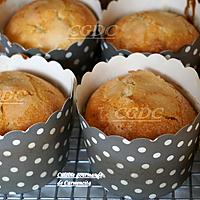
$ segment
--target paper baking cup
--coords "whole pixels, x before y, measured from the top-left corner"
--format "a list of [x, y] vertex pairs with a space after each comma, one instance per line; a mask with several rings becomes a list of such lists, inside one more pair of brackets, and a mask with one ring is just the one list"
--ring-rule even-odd
[[40, 76], [50, 80], [61, 87], [63, 90], [69, 97], [65, 102], [61, 110], [53, 113], [45, 123], [38, 123], [31, 126], [25, 131], [13, 131], [8, 133], [4, 136], [0, 136], [0, 193], [5, 193], [11, 192], [21, 193], [36, 190], [49, 182], [56, 177], [57, 173], [63, 168], [67, 160], [66, 156], [68, 147], [68, 141], [73, 124], [73, 120], [76, 109], [73, 96], [73, 90], [75, 82], [75, 78], [73, 74], [70, 70], [63, 70], [60, 64], [53, 61], [48, 63], [44, 58], [37, 56], [25, 60], [20, 55], [9, 58], [5, 56], [0, 56], [0, 72], [5, 71], [19, 70], [29, 72]]
[[[152, 199], [159, 197], [168, 193], [180, 186], [188, 176], [193, 162], [193, 158], [197, 145], [199, 131], [200, 113], [192, 123], [184, 127], [174, 135], [170, 134], [165, 134], [153, 140], [141, 138], [130, 141], [122, 137], [116, 135], [110, 136], [106, 136], [106, 134], [94, 127], [90, 127], [84, 118], [80, 115], [80, 121], [83, 133], [84, 143], [86, 147], [93, 172], [102, 172], [106, 177], [98, 180], [100, 184], [109, 190], [110, 192], [126, 198], [143, 199]], [[200, 108], [200, 81], [197, 74], [193, 68], [185, 68], [180, 61], [173, 59], [167, 60], [164, 56], [157, 54], [153, 54], [148, 57], [139, 53], [135, 53], [126, 58], [121, 56], [114, 57], [107, 63], [102, 62], [97, 64], [91, 72], [84, 75], [82, 82], [77, 89], [77, 100], [80, 113], [82, 113], [90, 95], [101, 85], [107, 81], [116, 77], [127, 74], [129, 70], [147, 69], [161, 75], [178, 85], [184, 89], [184, 94], [189, 97], [198, 111]], [[102, 76], [102, 71], [105, 74]]]
[[[96, 26], [94, 31], [81, 42], [77, 42], [72, 45], [66, 49], [54, 49], [47, 53], [43, 52], [42, 50], [33, 48], [29, 49], [25, 49], [24, 47], [19, 44], [15, 43], [11, 43], [7, 37], [3, 33], [4, 27], [13, 14], [23, 6], [33, 1], [34, 0], [25, 0], [21, 1], [15, 0], [5, 0], [0, 5], [0, 31], [1, 29], [0, 38], [0, 43], [3, 46], [4, 50], [9, 57], [15, 54], [20, 53], [24, 54], [28, 56], [39, 55], [43, 57], [49, 61], [54, 60], [58, 62], [65, 68], [69, 68], [74, 72], [76, 76], [81, 76], [87, 71], [91, 71], [92, 67], [98, 62], [96, 57], [100, 41], [98, 40], [99, 34], [98, 26]], [[89, 6], [94, 12], [99, 19], [101, 15], [101, 8], [99, 0], [80, 0]], [[30, 37], [31, 39], [31, 34]]]
[[[180, 14], [184, 15], [184, 11], [186, 7], [188, 0], [175, 0], [177, 1], [169, 0], [164, 0], [160, 1], [154, 0], [139, 0], [141, 1], [133, 0], [120, 0], [116, 1], [113, 1], [108, 5], [107, 10], [103, 11], [101, 24], [107, 27], [114, 24], [119, 19], [124, 16], [129, 15], [133, 13], [138, 12], [149, 10], [166, 10], [176, 12]], [[176, 58], [182, 61], [184, 65], [194, 67], [197, 71], [200, 76], [200, 67], [199, 69], [200, 61], [200, 37], [191, 45], [187, 45], [182, 47], [179, 51], [175, 52], [169, 51], [167, 50], [160, 53], [167, 58]], [[131, 54], [129, 51], [115, 48], [114, 46], [102, 39], [101, 43], [102, 55], [102, 60], [109, 60], [112, 56], [119, 55], [123, 55], [127, 56]], [[194, 22], [200, 33], [200, 3], [196, 2]]]

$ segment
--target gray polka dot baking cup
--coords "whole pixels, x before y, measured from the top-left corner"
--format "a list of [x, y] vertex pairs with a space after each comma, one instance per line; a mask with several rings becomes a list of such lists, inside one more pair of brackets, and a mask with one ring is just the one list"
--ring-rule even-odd
[[[50, 51], [46, 53], [39, 49], [31, 48], [33, 49], [26, 49], [19, 44], [15, 43], [11, 43], [7, 37], [2, 33], [0, 33], [0, 43], [3, 47], [5, 53], [9, 56], [19, 53], [26, 55], [30, 57], [34, 55], [38, 55], [43, 57], [49, 61], [54, 60], [60, 63], [64, 67], [62, 68], [67, 68], [73, 71], [77, 77], [81, 77], [86, 71], [91, 71], [93, 66], [97, 63], [97, 59], [96, 55], [98, 55], [99, 49], [99, 42], [100, 44], [99, 35], [99, 30], [97, 25], [92, 33], [89, 34], [83, 41], [75, 43], [66, 49], [55, 49]], [[13, 14], [15, 12], [24, 5], [31, 2], [30, 0], [26, 0], [22, 2], [15, 0], [8, 0], [2, 2], [0, 9], [0, 27], [2, 30], [9, 19]], [[85, 0], [81, 0], [90, 7], [91, 7], [98, 18], [100, 18], [101, 12], [101, 8], [99, 0], [91, 0], [87, 1]]]
[[[186, 8], [187, 2], [189, 0], [181, 1], [183, 0], [173, 1], [166, 1], [168, 0], [160, 1], [151, 1], [151, 4], [148, 0], [143, 0], [139, 2], [139, 4], [137, 0], [120, 0], [116, 1], [112, 1], [108, 6], [107, 10], [103, 10], [103, 16], [100, 24], [105, 25], [103, 26], [108, 27], [114, 24], [120, 17], [128, 15], [137, 12], [148, 10], [166, 10], [175, 12], [179, 13], [183, 15]], [[199, 69], [200, 61], [200, 36], [193, 44], [184, 46], [179, 50], [177, 52], [173, 52], [168, 50], [161, 52], [162, 55], [166, 56], [167, 59], [172, 58], [176, 58], [182, 61], [185, 66], [189, 66], [194, 68], [198, 73], [200, 77], [200, 67]], [[103, 39], [101, 41], [102, 60], [107, 61], [114, 56], [118, 55], [122, 55], [127, 56], [131, 54], [131, 52], [127, 50], [123, 49], [118, 49]], [[200, 33], [200, 3], [196, 3], [195, 10], [194, 23]]]
[[12, 131], [0, 137], [0, 193], [7, 193], [11, 191], [13, 192], [20, 193], [36, 190], [49, 182], [56, 177], [57, 173], [63, 168], [67, 160], [66, 156], [68, 149], [68, 142], [72, 129], [76, 108], [74, 101], [73, 93], [75, 81], [75, 77], [70, 70], [63, 70], [60, 64], [53, 62], [47, 62], [44, 58], [37, 56], [25, 60], [25, 59], [18, 55], [10, 58], [2, 55], [0, 58], [0, 72], [4, 71], [17, 70], [26, 71], [32, 73], [49, 80], [62, 88], [64, 93], [69, 97], [65, 102], [61, 110], [54, 112], [45, 123], [40, 123], [34, 124], [25, 131]]
[[[107, 63], [102, 62], [97, 64], [94, 68], [92, 72], [84, 75], [82, 82], [77, 88], [77, 103], [79, 111], [80, 121], [85, 144], [93, 172], [103, 172], [104, 178], [98, 180], [101, 185], [111, 192], [121, 197], [140, 199], [153, 199], [169, 193], [181, 185], [185, 181], [189, 174], [193, 161], [193, 157], [195, 153], [198, 141], [199, 131], [200, 113], [192, 123], [184, 127], [174, 135], [170, 134], [165, 134], [153, 140], [141, 138], [135, 139], [131, 141], [117, 135], [107, 136], [106, 134], [94, 127], [90, 127], [85, 119], [81, 115], [84, 111], [87, 102], [89, 97], [97, 88], [108, 80], [118, 76], [126, 74], [132, 70], [147, 69], [163, 76], [168, 80], [182, 88], [182, 92], [190, 99], [195, 108], [199, 111], [200, 107], [200, 94], [199, 90], [200, 86], [200, 82], [196, 72], [192, 67], [185, 68], [180, 61], [173, 59], [167, 60], [164, 56], [157, 54], [153, 54], [148, 57], [139, 53], [134, 53], [127, 57], [119, 56], [114, 57]], [[100, 76], [103, 70], [105, 76]]]

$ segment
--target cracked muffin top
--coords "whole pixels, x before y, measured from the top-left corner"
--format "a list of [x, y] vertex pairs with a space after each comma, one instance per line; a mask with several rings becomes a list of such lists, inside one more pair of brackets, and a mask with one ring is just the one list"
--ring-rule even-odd
[[177, 51], [185, 45], [191, 44], [199, 37], [199, 33], [195, 27], [191, 24], [182, 16], [175, 13], [164, 11], [147, 11], [135, 13], [131, 15], [123, 17], [116, 22], [116, 27], [111, 29], [109, 34], [113, 36], [107, 36], [107, 41], [113, 44], [116, 48], [120, 49], [124, 49], [128, 50], [132, 52], [146, 52], [157, 53], [161, 52], [165, 50]]
[[145, 138], [154, 139], [163, 134], [174, 134], [186, 125], [192, 122], [195, 118], [197, 114], [195, 110], [187, 99], [171, 84], [159, 76], [149, 71], [141, 70], [129, 72], [127, 75], [110, 80], [98, 88], [90, 97], [86, 108], [85, 117], [90, 126], [98, 128], [108, 135], [118, 135], [126, 138], [130, 140], [137, 138]]
[[84, 40], [87, 35], [92, 31], [97, 22], [96, 18], [92, 11], [86, 6], [82, 3], [77, 0], [36, 0], [20, 9], [16, 13], [10, 20], [4, 30], [5, 34], [11, 42], [17, 43], [28, 49], [31, 48], [38, 48], [46, 52], [56, 49], [60, 48], [65, 49], [72, 45], [73, 43]]
[[51, 114], [58, 110], [62, 108], [63, 105], [66, 98], [64, 96], [58, 89], [51, 84], [46, 81], [31, 74], [23, 72], [17, 71], [11, 71], [7, 72], [1, 72], [0, 75], [0, 135], [3, 135], [8, 132], [14, 130], [22, 130], [24, 131], [35, 123], [44, 122], [49, 118]]

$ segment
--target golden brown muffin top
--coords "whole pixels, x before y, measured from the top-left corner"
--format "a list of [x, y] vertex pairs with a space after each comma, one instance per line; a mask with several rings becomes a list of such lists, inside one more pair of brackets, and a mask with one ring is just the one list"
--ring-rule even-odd
[[114, 36], [111, 37], [107, 36], [107, 40], [113, 44], [116, 48], [121, 49], [126, 49], [132, 52], [160, 52], [165, 50], [169, 50], [176, 51], [185, 45], [193, 43], [198, 37], [199, 33], [192, 24], [191, 24], [182, 16], [171, 12], [163, 11], [145, 11], [126, 16], [122, 18], [116, 22], [116, 28], [111, 28], [110, 34]]
[[100, 86], [91, 96], [87, 104], [85, 116], [88, 123], [93, 127], [97, 127], [108, 135], [119, 135], [131, 140], [137, 138], [147, 138], [154, 139], [163, 134], [174, 134], [183, 127], [193, 121], [197, 114], [196, 112], [187, 99], [171, 84], [167, 82], [159, 76], [152, 73], [153, 72], [140, 70], [138, 71], [133, 71], [128, 73], [128, 75], [113, 79]]
[[[15, 15], [11, 18], [9, 22], [5, 28], [5, 35], [12, 41], [20, 44], [26, 48], [39, 48], [46, 52], [55, 49], [59, 48], [63, 49], [67, 48], [71, 45], [76, 42], [81, 41], [93, 30], [97, 22], [97, 20], [95, 16], [90, 9], [78, 0], [36, 0], [17, 11]], [[80, 28], [85, 27], [84, 30]]]
[[46, 81], [31, 74], [23, 72], [17, 71], [9, 71], [7, 72], [1, 72], [0, 75], [0, 135], [3, 135], [8, 132], [14, 130], [25, 130], [34, 124], [40, 122], [45, 122], [50, 116], [54, 112], [62, 108], [64, 103], [65, 99], [64, 95], [56, 88], [51, 84]]

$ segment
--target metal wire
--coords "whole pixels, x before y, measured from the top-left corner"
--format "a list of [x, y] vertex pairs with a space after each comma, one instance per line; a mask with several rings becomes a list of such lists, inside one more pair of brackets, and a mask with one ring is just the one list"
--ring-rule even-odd
[[[57, 180], [55, 179], [44, 187], [36, 191], [29, 193], [21, 194], [15, 195], [17, 194], [10, 194], [6, 195], [0, 194], [0, 200], [123, 200], [123, 198], [117, 197], [109, 193], [101, 186], [96, 182], [92, 180], [92, 186], [88, 187], [61, 187], [57, 186]], [[88, 159], [87, 155], [86, 150], [83, 144], [79, 127], [78, 121], [77, 121], [70, 140], [70, 144], [68, 157], [66, 167], [62, 170], [65, 172], [72, 172], [76, 173], [81, 172], [91, 172], [91, 168]], [[159, 199], [160, 200], [200, 200], [200, 151], [198, 151], [196, 156], [194, 160], [194, 163], [190, 177], [186, 180], [182, 186], [175, 191]]]

